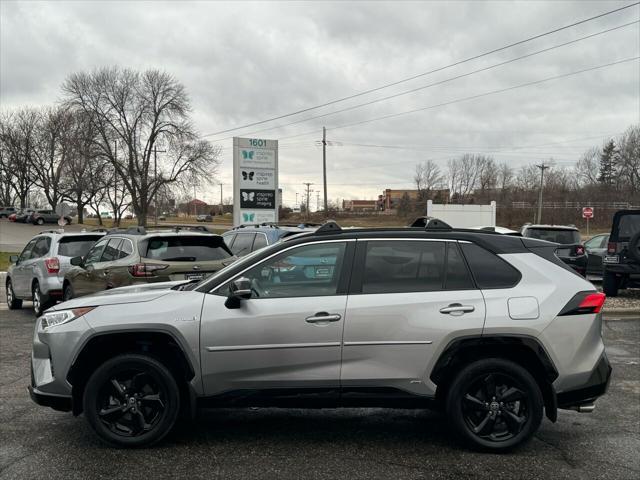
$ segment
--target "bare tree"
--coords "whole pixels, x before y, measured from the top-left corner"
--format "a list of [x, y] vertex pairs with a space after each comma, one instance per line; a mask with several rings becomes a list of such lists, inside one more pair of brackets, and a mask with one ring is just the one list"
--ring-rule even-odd
[[597, 147], [592, 147], [586, 151], [575, 165], [576, 175], [580, 185], [585, 186], [597, 185], [599, 176], [601, 149]]
[[640, 125], [634, 125], [629, 128], [618, 140], [619, 151], [618, 162], [619, 181], [626, 185], [632, 195], [637, 195], [640, 191]]
[[[189, 119], [190, 103], [184, 87], [169, 74], [156, 70], [148, 70], [142, 73], [114, 67], [101, 69], [90, 73], [79, 73], [71, 75], [63, 85], [66, 105], [87, 112], [94, 123], [102, 156], [112, 164], [131, 198], [131, 203], [140, 225], [146, 224], [148, 209], [156, 194], [163, 185], [184, 181], [189, 177], [214, 176], [219, 162], [220, 148], [212, 146], [209, 142], [199, 139]], [[159, 144], [163, 145], [166, 153], [158, 157], [157, 166], [155, 153]], [[123, 155], [117, 156], [114, 140], [123, 151]]]
[[440, 187], [443, 181], [443, 176], [438, 165], [432, 160], [428, 160], [424, 162], [416, 165], [414, 179], [420, 200], [428, 197], [429, 192]]

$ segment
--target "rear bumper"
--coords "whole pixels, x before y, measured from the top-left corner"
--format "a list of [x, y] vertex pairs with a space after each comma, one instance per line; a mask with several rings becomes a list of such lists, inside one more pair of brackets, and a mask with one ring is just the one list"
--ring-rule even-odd
[[567, 409], [590, 403], [599, 397], [605, 394], [608, 388], [612, 372], [612, 368], [605, 353], [603, 353], [590, 375], [586, 383], [578, 388], [563, 392], [557, 394], [557, 400], [558, 408]]

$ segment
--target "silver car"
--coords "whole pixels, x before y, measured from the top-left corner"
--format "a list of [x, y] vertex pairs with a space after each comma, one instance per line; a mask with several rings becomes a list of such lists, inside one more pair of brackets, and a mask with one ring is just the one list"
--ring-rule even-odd
[[555, 243], [478, 231], [452, 229], [441, 222], [421, 228], [373, 229], [342, 229], [331, 221], [312, 233], [297, 235], [252, 253], [199, 283], [152, 284], [116, 289], [56, 305], [37, 320], [33, 340], [31, 396], [36, 403], [84, 415], [99, 437], [110, 445], [134, 447], [153, 444], [169, 433], [180, 413], [195, 414], [198, 407], [355, 407], [438, 408], [444, 411], [456, 436], [473, 447], [496, 451], [512, 448], [533, 436], [544, 416], [555, 423], [559, 408], [588, 412], [594, 409], [594, 400], [606, 392], [611, 372], [601, 337], [603, 294], [555, 257]]
[[23, 300], [32, 300], [35, 314], [39, 316], [46, 309], [62, 298], [64, 275], [71, 267], [70, 261], [73, 257], [85, 255], [94, 243], [103, 236], [105, 232], [88, 232], [66, 233], [62, 231], [51, 230], [41, 232], [29, 241], [21, 253], [10, 257], [11, 265], [8, 270], [5, 284], [8, 307], [12, 309], [17, 309], [22, 307]]

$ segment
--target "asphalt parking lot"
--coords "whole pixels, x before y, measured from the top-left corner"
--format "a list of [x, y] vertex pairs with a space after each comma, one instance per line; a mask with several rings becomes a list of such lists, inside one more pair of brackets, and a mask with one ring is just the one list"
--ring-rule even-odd
[[195, 422], [180, 424], [166, 440], [154, 448], [134, 451], [110, 449], [100, 443], [83, 418], [37, 406], [28, 397], [30, 345], [34, 322], [31, 310], [7, 311], [5, 305], [0, 305], [0, 479], [48, 478], [53, 479], [118, 478], [344, 478], [456, 478], [461, 479], [568, 478], [636, 479], [640, 473], [640, 317], [606, 321], [604, 330], [609, 357], [615, 369], [609, 393], [598, 401], [596, 411], [590, 415], [561, 410], [558, 423], [544, 422], [532, 442], [514, 452], [500, 455], [475, 453], [461, 448], [449, 437], [446, 419], [435, 412], [372, 409], [321, 410], [271, 409], [212, 410], [203, 412]]

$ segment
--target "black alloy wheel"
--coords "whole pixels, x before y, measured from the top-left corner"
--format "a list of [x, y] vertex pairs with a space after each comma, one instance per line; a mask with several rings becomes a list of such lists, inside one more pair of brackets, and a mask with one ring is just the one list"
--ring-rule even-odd
[[90, 379], [85, 390], [84, 408], [88, 421], [101, 439], [112, 445], [122, 447], [135, 447], [148, 446], [162, 439], [170, 430], [175, 422], [179, 409], [179, 397], [178, 388], [174, 378], [164, 365], [153, 358], [135, 354], [129, 354], [116, 357], [108, 361], [97, 369]]
[[537, 429], [541, 422], [543, 410], [543, 402], [540, 389], [535, 380], [525, 369], [510, 361], [499, 359], [485, 359], [473, 363], [462, 370], [451, 385], [447, 403], [447, 411], [458, 433], [464, 440], [481, 449], [498, 451], [508, 449], [528, 439]]

